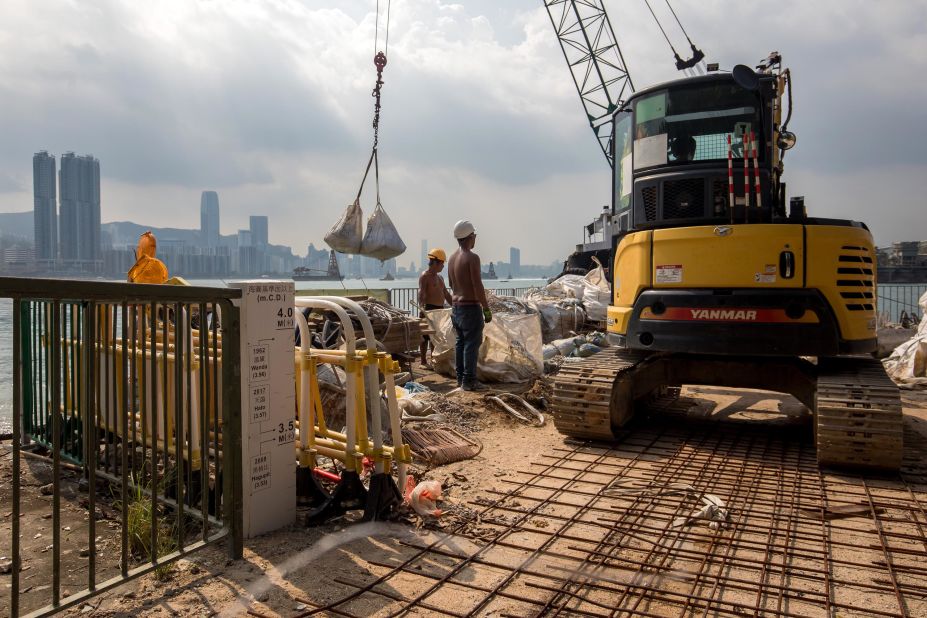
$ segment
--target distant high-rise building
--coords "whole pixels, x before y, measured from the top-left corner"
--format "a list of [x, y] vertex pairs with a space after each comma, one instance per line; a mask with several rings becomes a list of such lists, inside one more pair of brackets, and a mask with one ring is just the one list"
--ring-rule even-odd
[[429, 250], [427, 238], [421, 241], [421, 245], [420, 264], [423, 271], [428, 265], [428, 261], [427, 254]]
[[69, 267], [87, 271], [95, 271], [101, 268], [100, 162], [91, 155], [78, 156], [70, 152], [61, 156], [61, 162], [59, 174], [60, 196], [60, 216], [59, 227], [60, 259]]
[[510, 276], [514, 278], [520, 276], [520, 249], [515, 247], [510, 247], [510, 269], [511, 271]]
[[56, 163], [55, 157], [44, 151], [34, 154], [33, 161], [34, 206], [34, 235], [35, 259], [43, 263], [46, 267], [50, 266], [56, 261], [58, 252], [57, 180]]
[[266, 246], [268, 243], [268, 216], [258, 216], [252, 215], [250, 218], [250, 228], [252, 243], [256, 246]]
[[219, 245], [220, 235], [220, 220], [218, 196], [215, 191], [203, 191], [201, 195], [201, 225], [200, 232], [203, 245], [209, 247], [214, 247]]

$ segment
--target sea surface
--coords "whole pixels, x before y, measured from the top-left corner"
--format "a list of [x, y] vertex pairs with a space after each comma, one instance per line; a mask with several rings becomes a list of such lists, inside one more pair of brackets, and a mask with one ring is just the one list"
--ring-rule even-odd
[[[12, 432], [12, 300], [0, 297], [0, 434]], [[332, 281], [296, 281], [295, 285], [297, 290], [325, 289], [329, 290], [339, 288], [355, 290], [362, 289], [396, 289], [417, 287], [417, 279], [399, 279], [392, 281], [381, 281], [374, 279], [363, 280], [359, 279], [354, 280], [346, 279], [342, 282]], [[539, 279], [490, 280], [484, 282], [487, 288], [496, 289], [527, 288], [543, 285], [547, 281]], [[227, 283], [238, 279], [223, 280], [213, 279], [211, 280], [188, 280], [194, 285], [226, 287]]]

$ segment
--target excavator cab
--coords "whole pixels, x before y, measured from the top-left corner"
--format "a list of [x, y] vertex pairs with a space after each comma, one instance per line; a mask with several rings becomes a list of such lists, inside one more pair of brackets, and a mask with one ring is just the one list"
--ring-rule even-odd
[[[768, 221], [785, 213], [779, 195], [775, 170], [776, 154], [773, 150], [773, 120], [777, 101], [776, 76], [762, 76], [755, 90], [746, 89], [725, 73], [715, 73], [653, 87], [636, 93], [616, 116], [614, 133], [615, 173], [614, 201], [617, 215], [625, 220], [627, 231], [686, 225]], [[745, 181], [751, 193], [751, 208], [747, 207]], [[745, 150], [749, 169], [747, 179], [743, 173]], [[730, 180], [734, 182], [735, 200], [730, 202]], [[751, 145], [757, 145], [755, 157]], [[755, 193], [758, 181], [761, 192]]]

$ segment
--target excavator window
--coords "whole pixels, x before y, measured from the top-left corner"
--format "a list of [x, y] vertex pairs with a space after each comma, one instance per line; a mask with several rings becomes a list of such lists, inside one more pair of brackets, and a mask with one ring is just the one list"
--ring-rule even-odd
[[613, 132], [614, 140], [613, 147], [615, 170], [614, 174], [615, 188], [615, 203], [614, 210], [617, 214], [630, 208], [631, 197], [633, 185], [632, 150], [632, 120], [630, 110], [618, 112], [614, 118], [614, 128]]
[[[635, 128], [634, 169], [662, 165], [727, 159], [728, 136], [732, 136], [732, 147], [735, 157], [742, 157], [743, 134], [754, 131], [762, 141], [762, 131], [756, 95], [730, 82], [687, 85], [659, 91], [639, 98], [634, 103]], [[763, 160], [765, 156], [761, 149], [759, 158]]]

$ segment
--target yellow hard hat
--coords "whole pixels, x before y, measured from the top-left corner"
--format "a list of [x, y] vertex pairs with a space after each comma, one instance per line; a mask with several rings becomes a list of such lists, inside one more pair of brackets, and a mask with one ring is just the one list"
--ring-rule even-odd
[[444, 250], [440, 248], [434, 248], [429, 251], [427, 255], [428, 259], [436, 259], [442, 262], [446, 262], [446, 254]]

